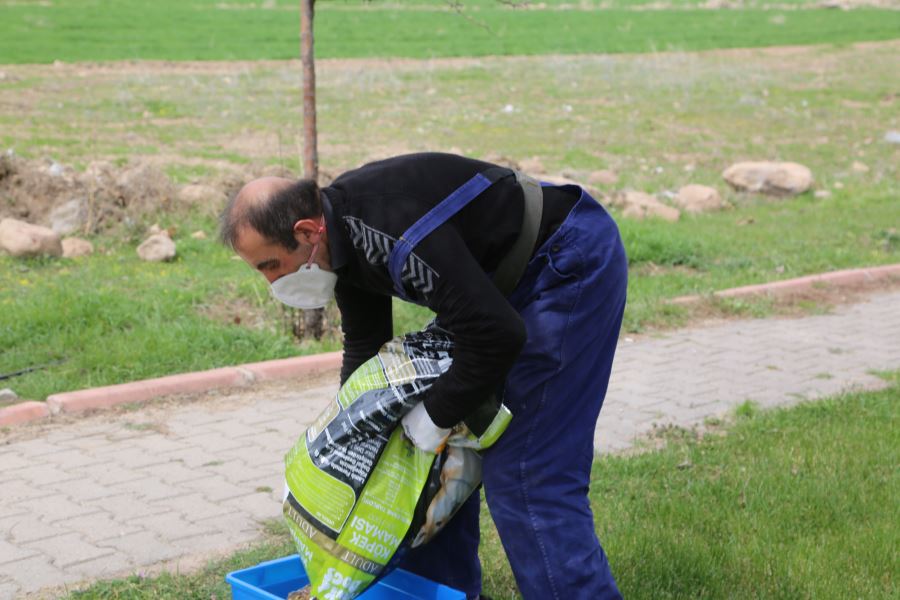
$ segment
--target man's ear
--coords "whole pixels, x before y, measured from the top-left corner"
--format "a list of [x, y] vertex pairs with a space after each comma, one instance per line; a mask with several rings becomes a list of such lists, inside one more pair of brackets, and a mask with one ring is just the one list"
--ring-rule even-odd
[[320, 221], [311, 219], [303, 219], [296, 222], [293, 227], [294, 238], [300, 243], [307, 244], [315, 244], [321, 239], [321, 231], [322, 225]]

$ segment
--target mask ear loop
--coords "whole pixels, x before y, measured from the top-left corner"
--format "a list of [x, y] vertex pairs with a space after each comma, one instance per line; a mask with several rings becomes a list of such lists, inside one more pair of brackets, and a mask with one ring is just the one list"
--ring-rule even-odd
[[[305, 266], [306, 269], [310, 269], [313, 262], [319, 246], [321, 241], [317, 241], [315, 245], [314, 243], [313, 249], [307, 262]], [[326, 230], [324, 216], [323, 214], [322, 223], [316, 233], [320, 235]]]

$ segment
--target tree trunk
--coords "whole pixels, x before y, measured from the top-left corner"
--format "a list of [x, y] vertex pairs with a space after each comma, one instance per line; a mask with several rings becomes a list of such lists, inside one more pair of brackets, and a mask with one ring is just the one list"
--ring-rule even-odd
[[[318, 181], [318, 164], [315, 85], [314, 40], [313, 26], [314, 16], [314, 0], [300, 0], [301, 7], [300, 40], [301, 61], [302, 67], [304, 144], [303, 145], [303, 177]], [[325, 309], [314, 309], [300, 312], [295, 318], [293, 332], [296, 338], [300, 340], [310, 337], [319, 340], [324, 332], [325, 318]]]
[[317, 130], [316, 121], [315, 78], [313, 21], [314, 17], [314, 0], [300, 0], [301, 6], [300, 42], [302, 68], [304, 141], [303, 150], [303, 174], [305, 178], [317, 180], [318, 174]]

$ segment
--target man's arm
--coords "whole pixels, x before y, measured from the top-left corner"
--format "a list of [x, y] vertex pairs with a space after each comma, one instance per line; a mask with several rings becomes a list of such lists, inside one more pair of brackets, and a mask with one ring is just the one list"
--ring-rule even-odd
[[426, 299], [429, 307], [437, 314], [440, 325], [452, 333], [454, 341], [453, 363], [449, 370], [435, 382], [424, 401], [425, 409], [435, 425], [442, 428], [451, 427], [467, 416], [500, 387], [526, 342], [526, 331], [521, 317], [496, 287], [472, 254], [455, 228], [449, 224], [436, 229], [413, 252], [435, 272], [435, 286]]
[[377, 353], [381, 346], [392, 338], [392, 310], [391, 297], [372, 293], [343, 282], [339, 279], [335, 289], [335, 297], [341, 313], [343, 338], [343, 359], [340, 380], [342, 385], [359, 366]]

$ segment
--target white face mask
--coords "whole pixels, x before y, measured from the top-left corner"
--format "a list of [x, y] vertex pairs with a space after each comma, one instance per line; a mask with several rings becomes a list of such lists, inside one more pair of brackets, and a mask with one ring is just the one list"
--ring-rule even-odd
[[289, 306], [301, 309], [312, 309], [323, 308], [333, 296], [334, 289], [337, 281], [337, 276], [332, 272], [322, 270], [313, 261], [318, 248], [318, 241], [314, 247], [307, 263], [299, 268], [296, 272], [285, 275], [274, 281], [271, 285], [272, 292], [276, 299]]

